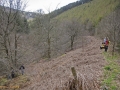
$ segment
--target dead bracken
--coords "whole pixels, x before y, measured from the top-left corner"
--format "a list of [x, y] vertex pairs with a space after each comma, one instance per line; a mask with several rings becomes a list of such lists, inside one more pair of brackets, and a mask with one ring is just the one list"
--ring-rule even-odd
[[[100, 90], [100, 78], [102, 75], [102, 69], [105, 64], [105, 61], [102, 55], [101, 54], [102, 51], [100, 50], [98, 46], [99, 46], [101, 41], [91, 36], [86, 36], [87, 40], [91, 40], [91, 41], [88, 46], [87, 44], [84, 49], [84, 50], [81, 48], [68, 52], [66, 54], [52, 60], [48, 61], [43, 60], [38, 63], [29, 65], [26, 70], [26, 74], [31, 77], [30, 78], [31, 85], [30, 85], [26, 87], [22, 88], [22, 90], [60, 90]], [[71, 71], [74, 66], [74, 68], [72, 72]], [[75, 73], [74, 71], [75, 69]]]

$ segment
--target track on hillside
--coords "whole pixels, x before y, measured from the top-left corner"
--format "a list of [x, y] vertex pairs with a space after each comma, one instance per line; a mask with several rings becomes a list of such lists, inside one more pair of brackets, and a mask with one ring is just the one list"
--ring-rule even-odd
[[89, 44], [88, 44], [82, 48], [77, 49], [66, 53], [66, 54], [63, 55], [53, 59], [49, 61], [41, 61], [38, 63], [32, 64], [28, 66], [27, 65], [26, 71], [26, 75], [28, 75], [30, 79], [30, 85], [27, 86], [21, 89], [22, 90], [55, 90], [56, 87], [64, 87], [67, 82], [71, 79], [73, 78], [73, 76], [71, 72], [71, 67], [73, 67], [76, 69], [77, 75], [80, 80], [81, 78], [85, 85], [89, 86], [90, 90], [99, 90], [100, 86], [100, 80], [103, 72], [102, 71], [103, 66], [105, 65], [105, 61], [103, 55], [102, 57], [102, 52], [99, 48], [100, 44], [101, 44], [101, 40], [97, 39], [96, 38], [91, 36], [88, 36], [86, 37], [89, 42]]

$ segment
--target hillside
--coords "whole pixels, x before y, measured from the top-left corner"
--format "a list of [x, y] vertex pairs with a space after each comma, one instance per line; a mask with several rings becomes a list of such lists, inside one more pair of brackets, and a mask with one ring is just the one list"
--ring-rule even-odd
[[[31, 63], [31, 65], [26, 66], [26, 75], [29, 76], [30, 80], [30, 85], [27, 86], [21, 89], [22, 90], [32, 90], [30, 89], [37, 90], [63, 90], [59, 88], [66, 86], [65, 85], [65, 83], [68, 83], [69, 79], [72, 79], [73, 77], [70, 69], [73, 67], [76, 69], [78, 77], [81, 80], [79, 81], [83, 80], [83, 88], [87, 87], [86, 86], [90, 88], [90, 90], [98, 90], [100, 87], [100, 81], [99, 81], [102, 74], [102, 69], [105, 63], [104, 57], [102, 56], [102, 52], [98, 47], [101, 41], [101, 40], [95, 38], [90, 36], [88, 36], [84, 38], [86, 38], [87, 42], [89, 42], [89, 45], [87, 45], [84, 47], [84, 51], [82, 48], [77, 49], [73, 51], [68, 52], [65, 54], [59, 57], [53, 59], [49, 61], [45, 61], [43, 60], [37, 63]], [[57, 87], [60, 89], [55, 89]]]
[[[6, 11], [13, 10], [12, 8], [6, 8], [5, 12], [0, 14], [3, 18], [0, 19], [1, 21], [0, 28], [1, 26], [0, 38], [1, 42], [0, 43], [0, 69], [0, 90], [12, 89], [14, 87], [21, 88], [18, 90], [77, 90], [74, 88], [78, 88], [81, 90], [105, 90], [103, 89], [111, 90], [115, 90], [119, 89], [120, 85], [120, 77], [119, 79], [120, 73], [120, 67], [116, 66], [119, 61], [118, 57], [115, 62], [113, 59], [113, 55], [117, 57], [117, 53], [116, 47], [120, 40], [120, 24], [120, 9], [117, 8], [120, 7], [120, 0], [89, 0], [89, 3], [82, 4], [74, 8], [72, 8], [54, 18], [51, 17], [51, 14], [43, 15], [45, 14], [38, 14], [30, 12], [17, 13], [21, 17], [17, 17], [11, 13], [6, 13]], [[99, 47], [101, 44], [104, 37], [108, 37], [110, 41], [108, 52], [104, 52], [104, 49], [101, 50]], [[18, 68], [24, 64], [25, 68], [25, 72], [23, 76]], [[13, 72], [15, 73], [15, 78], [12, 77]], [[72, 71], [73, 67], [76, 70]], [[15, 20], [12, 19], [13, 15]], [[114, 10], [115, 14], [112, 14]], [[31, 22], [27, 22], [28, 19]], [[112, 58], [112, 61], [108, 60]], [[21, 32], [16, 31], [20, 30]], [[12, 23], [9, 21], [13, 21]], [[29, 30], [29, 32], [25, 31]]]
[[95, 25], [97, 25], [100, 20], [109, 14], [110, 14], [110, 12], [114, 11], [116, 8], [120, 6], [120, 4], [119, 0], [93, 0], [85, 4], [78, 6], [67, 11], [57, 16], [56, 18], [60, 20], [68, 19], [77, 18], [80, 20], [78, 21], [84, 22], [89, 21], [93, 23]]
[[78, 0], [78, 1], [71, 3], [67, 4], [69, 5], [64, 6], [59, 9], [56, 10], [50, 13], [53, 15], [51, 17], [53, 18], [62, 13], [70, 9], [83, 4], [83, 3], [87, 3], [91, 1], [92, 0]]

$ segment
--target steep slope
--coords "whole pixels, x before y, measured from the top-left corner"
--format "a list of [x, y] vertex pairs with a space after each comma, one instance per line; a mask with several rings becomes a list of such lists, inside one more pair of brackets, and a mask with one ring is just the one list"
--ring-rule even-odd
[[100, 20], [111, 12], [113, 11], [120, 6], [120, 1], [118, 0], [92, 0], [91, 2], [81, 5], [77, 7], [73, 8], [72, 9], [65, 12], [56, 17], [57, 19], [61, 20], [74, 18], [78, 18], [80, 20], [78, 21], [86, 22], [84, 21], [89, 21], [93, 23], [95, 25], [97, 25]]
[[105, 62], [105, 61], [101, 53], [103, 52], [99, 49], [99, 47], [101, 40], [95, 38], [90, 36], [87, 36], [87, 42], [89, 42], [89, 45], [86, 45], [83, 49], [81, 48], [77, 49], [73, 51], [71, 51], [61, 56], [50, 61], [40, 61], [39, 63], [33, 64], [30, 65], [26, 67], [26, 73], [30, 78], [30, 85], [26, 87], [21, 89], [22, 90], [55, 90], [56, 87], [64, 87], [66, 82], [68, 82], [70, 78], [74, 78], [73, 77], [71, 73], [71, 67], [75, 67], [76, 70], [79, 78], [82, 77], [83, 80], [84, 78], [85, 83], [87, 83], [90, 89], [91, 90], [98, 90], [100, 87], [100, 77], [102, 74], [102, 67], [104, 66]]

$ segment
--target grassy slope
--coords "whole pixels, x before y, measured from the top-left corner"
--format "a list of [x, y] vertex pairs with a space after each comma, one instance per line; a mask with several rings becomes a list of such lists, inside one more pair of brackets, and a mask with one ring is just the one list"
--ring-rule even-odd
[[120, 77], [119, 78], [120, 75], [120, 67], [118, 63], [119, 58], [118, 60], [119, 57], [120, 59], [119, 55], [115, 54], [117, 55], [112, 56], [112, 55], [108, 53], [104, 53], [105, 59], [106, 61], [107, 59], [107, 64], [104, 68], [104, 78], [102, 84], [103, 82], [103, 86], [107, 86], [107, 90], [120, 90], [120, 81], [119, 83]]
[[83, 22], [85, 22], [87, 20], [91, 21], [95, 26], [103, 17], [107, 15], [112, 11], [116, 9], [116, 8], [119, 4], [119, 0], [94, 0], [90, 2], [79, 6], [65, 12], [56, 17], [57, 19], [62, 20], [66, 19], [77, 18]]

